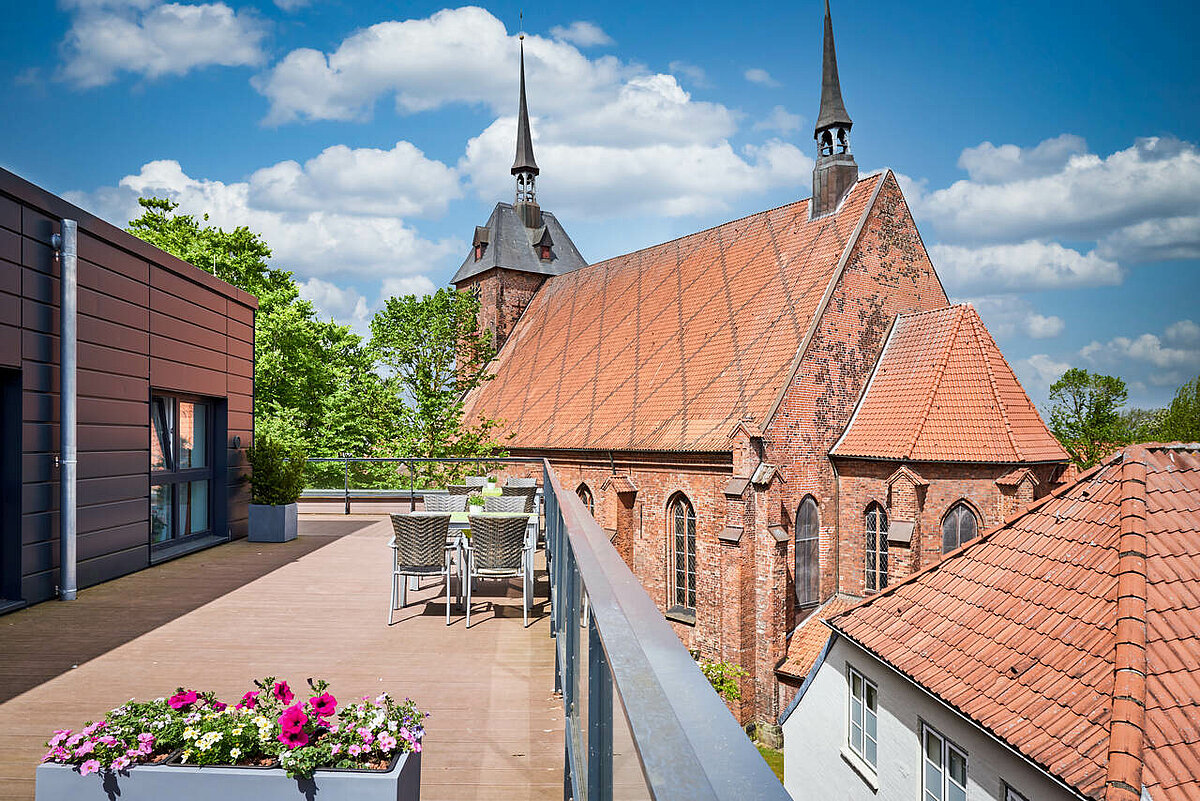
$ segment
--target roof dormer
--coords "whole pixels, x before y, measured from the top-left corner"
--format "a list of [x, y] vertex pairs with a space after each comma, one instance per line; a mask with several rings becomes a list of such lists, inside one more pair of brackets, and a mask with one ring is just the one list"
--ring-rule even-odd
[[487, 250], [490, 240], [490, 229], [485, 226], [476, 226], [475, 231], [473, 245], [474, 260], [479, 261], [483, 256]]

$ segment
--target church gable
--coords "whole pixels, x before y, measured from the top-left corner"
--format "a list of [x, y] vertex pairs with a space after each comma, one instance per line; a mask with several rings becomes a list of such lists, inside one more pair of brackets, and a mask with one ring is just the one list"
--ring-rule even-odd
[[811, 221], [807, 199], [551, 278], [538, 291], [491, 369], [496, 377], [468, 399], [467, 412], [505, 420], [498, 436], [515, 448], [574, 448], [622, 450], [729, 451], [729, 433], [742, 418], [763, 422], [793, 370], [793, 360], [818, 313], [839, 264], [886, 176], [875, 175], [858, 182], [835, 213]]

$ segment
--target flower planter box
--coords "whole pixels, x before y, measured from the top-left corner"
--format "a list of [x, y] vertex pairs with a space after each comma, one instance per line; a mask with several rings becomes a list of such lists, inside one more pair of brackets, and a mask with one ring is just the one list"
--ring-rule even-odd
[[119, 774], [105, 773], [82, 776], [72, 766], [50, 763], [41, 764], [36, 771], [36, 801], [107, 801], [116, 797], [121, 801], [210, 801], [304, 801], [315, 798], [328, 801], [419, 801], [421, 753], [411, 752], [399, 755], [388, 771], [356, 770], [317, 770], [312, 779], [292, 779], [280, 768], [197, 766], [160, 764], [136, 766]]
[[285, 542], [296, 538], [298, 530], [298, 505], [294, 503], [285, 505], [271, 505], [249, 504], [249, 527], [248, 540], [252, 542]]

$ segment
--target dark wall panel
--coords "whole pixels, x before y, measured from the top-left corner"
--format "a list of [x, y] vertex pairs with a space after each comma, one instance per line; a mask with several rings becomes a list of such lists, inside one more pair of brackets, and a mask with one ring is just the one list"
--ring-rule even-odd
[[[234, 418], [218, 421], [220, 466], [243, 464], [245, 451], [225, 449], [233, 436], [241, 436], [243, 448], [250, 445], [254, 298], [0, 169], [0, 364], [20, 368], [18, 431], [22, 448], [19, 522], [20, 586], [24, 599], [33, 603], [51, 597], [57, 584], [59, 471], [54, 462], [58, 447], [60, 264], [50, 242], [64, 216], [79, 221], [78, 304], [78, 575], [81, 588], [149, 565], [149, 399], [152, 391], [193, 394], [215, 399], [217, 409], [233, 408]], [[235, 536], [244, 536], [248, 494], [243, 486], [227, 487], [246, 470], [239, 466], [215, 476], [213, 521], [227, 521]], [[230, 373], [237, 396], [228, 397]]]

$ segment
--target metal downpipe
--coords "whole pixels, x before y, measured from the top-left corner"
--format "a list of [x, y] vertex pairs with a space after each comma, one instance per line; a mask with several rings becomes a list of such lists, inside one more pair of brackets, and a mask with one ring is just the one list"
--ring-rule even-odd
[[60, 331], [60, 600], [75, 600], [77, 591], [76, 569], [77, 565], [76, 543], [77, 525], [77, 222], [64, 218], [61, 222], [60, 249], [61, 280]]

